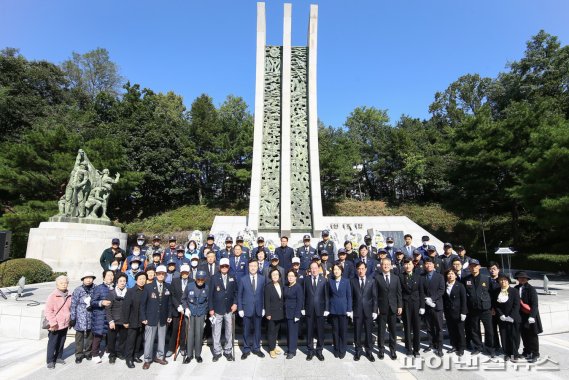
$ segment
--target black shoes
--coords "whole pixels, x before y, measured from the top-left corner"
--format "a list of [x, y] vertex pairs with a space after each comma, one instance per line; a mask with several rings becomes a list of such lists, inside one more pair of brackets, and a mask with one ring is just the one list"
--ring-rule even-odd
[[346, 354], [344, 353], [338, 355], [339, 359], [344, 359]]
[[286, 359], [293, 359], [295, 355], [291, 353], [289, 353], [286, 355]]
[[361, 356], [359, 352], [357, 352], [354, 356], [354, 361], [358, 361], [360, 360], [360, 356]]
[[470, 355], [474, 356], [480, 354], [480, 351], [476, 349], [470, 353], [472, 354]]
[[216, 362], [221, 358], [221, 354], [217, 354], [213, 356], [212, 359], [213, 362]]
[[224, 354], [224, 355], [228, 362], [229, 361], [234, 361], [234, 358], [232, 354]]
[[413, 357], [416, 358], [420, 357], [419, 351], [413, 351]]
[[319, 361], [324, 361], [325, 359], [322, 353], [321, 352], [317, 352], [316, 354], [316, 358], [317, 357]]
[[133, 361], [136, 363], [142, 363], [143, 361], [143, 360], [137, 357], [134, 357]]
[[193, 358], [192, 356], [188, 356], [184, 359], [183, 364], [189, 364]]
[[51, 362], [47, 364], [47, 368], [50, 369], [54, 369], [55, 367], [55, 363], [53, 362]]
[[250, 352], [246, 352], [248, 353], [243, 353], [241, 357], [241, 361], [242, 360], [248, 359], [247, 358], [250, 354]]
[[203, 359], [199, 356], [197, 357], [196, 358], [197, 363], [202, 363], [203, 361]]
[[110, 357], [109, 360], [109, 364], [115, 364], [116, 360], [116, 357]]
[[309, 352], [306, 358], [307, 361], [311, 361], [313, 359], [314, 355], [311, 351], [310, 354]]
[[75, 363], [78, 364], [82, 363], [83, 358], [78, 357], [75, 359]]
[[434, 352], [436, 356], [443, 357], [444, 354], [443, 353], [442, 349], [438, 349]]
[[423, 351], [424, 353], [429, 352], [432, 350], [432, 346], [428, 346], [427, 348], [423, 349]]
[[396, 351], [394, 349], [390, 349], [390, 357], [392, 360], [396, 360], [397, 358]]
[[366, 355], [367, 359], [371, 362], [375, 362], [375, 358], [374, 358], [372, 353], [370, 352], [369, 351]]
[[126, 362], [127, 367], [133, 369], [131, 368], [135, 368], [135, 367], [134, 363], [130, 360], [127, 359]]
[[381, 360], [385, 359], [384, 358], [384, 352], [382, 351], [381, 350], [378, 354], [378, 358]]
[[253, 354], [259, 357], [260, 358], [264, 358], [265, 356], [265, 354], [260, 351], [253, 351]]
[[447, 352], [448, 354], [456, 352], [456, 349], [454, 348], [450, 348], [452, 349], [448, 349]]

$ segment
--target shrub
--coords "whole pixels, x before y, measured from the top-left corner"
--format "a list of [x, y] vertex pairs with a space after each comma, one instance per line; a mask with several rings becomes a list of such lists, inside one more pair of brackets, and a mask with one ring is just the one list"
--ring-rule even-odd
[[515, 255], [512, 259], [512, 266], [523, 269], [528, 269], [556, 273], [569, 271], [569, 254], [558, 254], [538, 253], [536, 254], [528, 254], [526, 255], [522, 254], [519, 256]]
[[36, 283], [52, 281], [53, 279], [53, 272], [51, 267], [42, 261], [40, 260], [28, 258], [21, 258], [19, 259], [10, 260], [0, 264], [0, 286], [7, 287], [16, 285], [23, 275], [26, 279], [26, 283]]

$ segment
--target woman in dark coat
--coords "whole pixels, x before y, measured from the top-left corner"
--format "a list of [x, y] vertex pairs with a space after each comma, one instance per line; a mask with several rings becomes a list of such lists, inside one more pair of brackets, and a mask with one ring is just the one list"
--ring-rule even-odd
[[281, 283], [281, 277], [279, 269], [273, 268], [269, 273], [270, 282], [265, 286], [264, 293], [264, 298], [265, 316], [268, 321], [268, 327], [267, 332], [268, 336], [269, 354], [274, 359], [277, 355], [283, 353], [280, 349], [276, 351], [276, 344], [279, 334], [281, 322], [284, 318], [284, 289]]
[[294, 269], [290, 269], [287, 274], [288, 285], [284, 289], [284, 297], [285, 317], [287, 321], [287, 342], [288, 350], [286, 358], [291, 360], [296, 354], [298, 338], [298, 332], [301, 315], [301, 311], [304, 307], [304, 294], [303, 287], [297, 282], [298, 276]]
[[[106, 307], [106, 318], [109, 324], [107, 348], [109, 355], [109, 363], [114, 364], [118, 355], [120, 359], [124, 359], [124, 346], [126, 339], [127, 332], [123, 325], [122, 316], [122, 305], [127, 292], [127, 275], [122, 273], [118, 275], [116, 282], [116, 286], [114, 290], [109, 292], [107, 298], [112, 303]], [[118, 338], [118, 345], [117, 342], [117, 336]]]
[[443, 297], [443, 307], [448, 330], [450, 343], [452, 348], [447, 351], [449, 353], [456, 352], [456, 356], [462, 356], [466, 345], [465, 338], [465, 321], [468, 310], [467, 305], [466, 290], [463, 284], [457, 281], [457, 274], [452, 268], [447, 270], [445, 274], [446, 281], [446, 288]]
[[519, 312], [520, 304], [520, 299], [518, 291], [510, 286], [510, 280], [506, 275], [500, 274], [497, 280], [500, 286], [499, 291], [496, 291], [493, 301], [494, 310], [499, 319], [498, 323], [499, 327], [500, 337], [504, 354], [504, 361], [508, 360], [517, 361], [519, 356], [518, 352], [519, 342], [519, 326], [521, 319]]
[[332, 268], [332, 279], [328, 281], [330, 300], [330, 315], [332, 323], [333, 336], [334, 356], [343, 359], [347, 350], [347, 328], [348, 324], [347, 317], [353, 318], [352, 306], [352, 293], [349, 279], [342, 278], [343, 268], [340, 264], [335, 264]]
[[[535, 362], [540, 357], [539, 348], [539, 341], [538, 334], [543, 332], [538, 305], [538, 297], [536, 289], [528, 282], [531, 278], [523, 271], [518, 271], [514, 276], [520, 283], [515, 287], [520, 297], [520, 333], [523, 344], [523, 348], [522, 355], [531, 363]], [[519, 347], [519, 339], [518, 344]]]
[[125, 298], [122, 305], [122, 317], [123, 325], [127, 331], [127, 335], [124, 352], [126, 365], [130, 368], [135, 368], [134, 362], [140, 363], [143, 361], [137, 357], [136, 354], [141, 344], [143, 328], [139, 316], [141, 299], [147, 279], [146, 273], [140, 272], [135, 276], [136, 282], [134, 287], [127, 291]]
[[92, 352], [92, 356], [95, 363], [101, 363], [104, 352], [100, 350], [100, 344], [103, 338], [107, 334], [108, 326], [108, 322], [106, 318], [106, 313], [105, 308], [112, 303], [107, 298], [109, 291], [113, 290], [114, 286], [114, 273], [110, 270], [105, 270], [103, 273], [103, 283], [94, 288], [91, 300], [92, 314], [92, 331], [93, 335]]

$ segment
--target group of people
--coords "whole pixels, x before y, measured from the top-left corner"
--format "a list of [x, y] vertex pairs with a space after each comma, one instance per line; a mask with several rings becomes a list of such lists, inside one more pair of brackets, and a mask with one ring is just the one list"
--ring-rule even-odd
[[[166, 366], [168, 357], [181, 354], [184, 363], [203, 362], [201, 355], [205, 328], [211, 329], [213, 361], [217, 362], [223, 355], [229, 362], [234, 360], [235, 324], [243, 323], [241, 359], [245, 360], [250, 354], [264, 357], [261, 347], [262, 324], [266, 319], [269, 355], [273, 359], [284, 352], [277, 346], [281, 329], [286, 329], [287, 360], [296, 356], [299, 332], [306, 336], [307, 360], [324, 360], [323, 351], [326, 322], [332, 325], [334, 357], [345, 358], [348, 346], [347, 332], [350, 321], [354, 327], [355, 362], [363, 356], [374, 362], [372, 332], [376, 321], [378, 357], [396, 359], [396, 323], [402, 320], [406, 355], [419, 357], [421, 324], [425, 324], [430, 344], [423, 351], [443, 356], [443, 325], [445, 320], [451, 348], [447, 352], [462, 356], [467, 348], [475, 355], [484, 352], [493, 358], [501, 349], [505, 360], [517, 361], [522, 355], [531, 363], [539, 357], [538, 334], [542, 332], [536, 291], [525, 272], [516, 272], [517, 286], [511, 287], [511, 279], [500, 271], [497, 262], [488, 263], [489, 275], [482, 274], [479, 261], [467, 256], [464, 248], [445, 243], [443, 252], [440, 256], [424, 235], [422, 247], [414, 248], [411, 235], [405, 235], [405, 245], [395, 249], [392, 238], [388, 237], [386, 248], [372, 247], [370, 235], [355, 251], [350, 240], [337, 250], [327, 231], [323, 231], [321, 240], [315, 249], [308, 234], [304, 236], [302, 245], [296, 249], [288, 246], [288, 237], [281, 236], [280, 245], [271, 253], [260, 236], [253, 250], [243, 246], [243, 237], [237, 237], [235, 246], [229, 236], [223, 249], [214, 245], [214, 235], [208, 235], [206, 243], [201, 248], [194, 240], [179, 246], [174, 236], [170, 237], [168, 247], [163, 250], [159, 236], [154, 236], [151, 246], [145, 246], [145, 237], [141, 234], [127, 256], [119, 246], [121, 241], [113, 238], [111, 247], [102, 252], [103, 283], [94, 286], [94, 273], [87, 273], [81, 278], [82, 284], [70, 294], [66, 276], [57, 277], [55, 290], [47, 300], [45, 314], [49, 327], [47, 366], [53, 369], [57, 363], [63, 363], [62, 354], [68, 327], [75, 330], [75, 361], [80, 364], [84, 359], [101, 362], [106, 349], [111, 365], [120, 357], [130, 369], [140, 362], [146, 370], [153, 362]], [[482, 340], [480, 323], [484, 325], [484, 344]], [[523, 342], [523, 352], [519, 353], [520, 337]], [[107, 345], [105, 351], [100, 344], [104, 339]]]

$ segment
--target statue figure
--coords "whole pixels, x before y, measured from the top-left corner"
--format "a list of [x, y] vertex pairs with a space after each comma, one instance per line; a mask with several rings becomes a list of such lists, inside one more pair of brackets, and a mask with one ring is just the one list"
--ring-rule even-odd
[[[99, 218], [98, 212], [106, 203], [106, 199], [108, 195], [108, 190], [103, 187], [94, 187], [91, 191], [87, 200], [85, 204], [86, 209], [90, 210], [87, 217], [92, 218]], [[110, 219], [106, 216], [105, 209], [103, 209], [103, 213], [100, 218], [106, 219]]]

